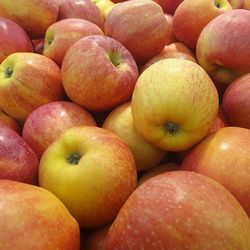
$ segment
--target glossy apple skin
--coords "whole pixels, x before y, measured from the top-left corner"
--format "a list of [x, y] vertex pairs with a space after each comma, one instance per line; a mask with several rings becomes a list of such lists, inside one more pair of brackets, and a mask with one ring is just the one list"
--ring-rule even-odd
[[38, 181], [38, 168], [39, 162], [37, 157], [35, 153], [27, 143], [23, 140], [21, 136], [12, 129], [4, 125], [0, 125], [0, 179], [9, 179], [27, 183], [37, 185]]
[[[134, 121], [134, 125], [138, 133], [146, 140], [162, 150], [171, 151], [180, 151], [185, 150], [197, 143], [206, 136], [218, 112], [218, 107], [219, 103], [217, 91], [212, 81], [204, 70], [197, 64], [189, 60], [178, 59], [174, 58], [169, 58], [154, 63], [141, 74], [138, 79], [133, 93], [131, 105], [132, 113]], [[174, 125], [173, 132], [171, 131], [172, 124]]]
[[[250, 32], [250, 12], [243, 9], [233, 9], [222, 14], [213, 19], [203, 30], [200, 35], [197, 44], [196, 53], [199, 64], [207, 71], [214, 81], [219, 82], [227, 86], [238, 77], [246, 73], [250, 72], [250, 63], [249, 59], [250, 55], [250, 40], [246, 38]], [[240, 36], [243, 39], [239, 39]]]
[[119, 106], [112, 111], [105, 120], [102, 127], [109, 130], [113, 132], [121, 138], [127, 144], [131, 151], [135, 160], [138, 173], [139, 172], [144, 171], [155, 166], [166, 156], [167, 152], [159, 149], [155, 147], [143, 139], [137, 132], [135, 128], [133, 123], [133, 119], [131, 109], [131, 103], [129, 102]]
[[78, 40], [83, 37], [90, 35], [104, 35], [103, 31], [95, 24], [83, 19], [75, 18], [68, 18], [57, 22], [51, 25], [48, 29], [45, 36], [44, 47], [43, 54], [55, 62], [56, 62], [59, 67], [61, 67], [62, 62], [65, 55], [69, 48]]
[[160, 6], [155, 2], [147, 0], [135, 0], [133, 1], [128, 1], [117, 4], [109, 13], [106, 18], [104, 27], [106, 35], [111, 37], [120, 42], [130, 51], [138, 65], [142, 65], [143, 64], [154, 56], [161, 52], [166, 43], [169, 30], [169, 25]]
[[[136, 187], [137, 181], [136, 166], [131, 152], [124, 142], [112, 132], [104, 129], [92, 126], [82, 126], [68, 129], [53, 143], [47, 148], [40, 161], [39, 170], [39, 185], [49, 190], [62, 200], [70, 212], [77, 220], [81, 228], [90, 228], [100, 226], [113, 221], [124, 202]], [[68, 158], [71, 153], [78, 153], [81, 157], [77, 165], [71, 164]]]
[[106, 250], [117, 249], [121, 250], [129, 249], [133, 250], [140, 249], [150, 250], [155, 249], [163, 249], [167, 250], [178, 249], [223, 249], [227, 250], [236, 249], [247, 250], [250, 246], [250, 221], [244, 210], [230, 192], [217, 182], [210, 178], [196, 173], [185, 171], [171, 171], [151, 178], [136, 189], [126, 201], [108, 232]]
[[19, 125], [17, 121], [16, 121], [1, 110], [0, 111], [0, 126], [4, 125], [14, 130], [16, 133], [21, 134], [21, 130], [22, 130], [20, 125]]
[[9, 180], [0, 180], [0, 202], [1, 206], [0, 221], [0, 226], [2, 230], [0, 238], [0, 244], [2, 249], [9, 250], [17, 249], [22, 250], [31, 250], [35, 249], [40, 250], [53, 250], [57, 249], [64, 250], [78, 250], [80, 242], [80, 234], [79, 226], [76, 221], [58, 198], [48, 191], [36, 186]]
[[50, 144], [58, 138], [60, 134], [70, 127], [87, 125], [92, 126], [96, 126], [96, 123], [91, 114], [76, 104], [71, 102], [61, 101], [51, 102], [47, 104], [43, 105], [32, 111], [26, 120], [24, 124], [22, 134], [22, 138], [30, 145], [37, 155], [39, 159]]
[[145, 64], [140, 68], [140, 70], [141, 74], [144, 70], [154, 63], [160, 60], [170, 58], [180, 58], [190, 60], [196, 63], [197, 63], [195, 56], [191, 50], [183, 43], [179, 42], [173, 42], [175, 43], [167, 44], [161, 52], [157, 55], [152, 58]]
[[237, 199], [250, 217], [250, 190], [249, 186], [250, 180], [250, 157], [249, 153], [250, 147], [249, 143], [250, 139], [250, 130], [238, 127], [224, 127], [208, 137], [200, 143], [196, 145], [188, 155], [184, 159], [180, 168], [184, 170], [194, 171], [208, 176], [216, 180], [229, 190]]
[[59, 0], [59, 13], [58, 20], [60, 20], [70, 18], [80, 18], [91, 22], [95, 24], [103, 30], [104, 26], [104, 18], [102, 14], [96, 5], [89, 0]]
[[[127, 101], [131, 97], [138, 75], [138, 69], [135, 61], [131, 54], [124, 46], [114, 39], [104, 36], [99, 35], [83, 37], [75, 43], [67, 52], [63, 61], [61, 70], [63, 85], [67, 95], [71, 100], [88, 110], [93, 112], [109, 110]], [[118, 65], [112, 62], [112, 60], [117, 61]]]
[[173, 32], [178, 41], [182, 42], [187, 45], [191, 49], [195, 49], [199, 35], [206, 25], [217, 16], [227, 11], [233, 9], [227, 0], [218, 0], [218, 3], [220, 3], [220, 7], [216, 7], [216, 2], [213, 0], [198, 0], [194, 1], [190, 0], [185, 0], [179, 5], [174, 14], [173, 21]]
[[175, 12], [177, 8], [183, 1], [184, 0], [153, 0], [156, 2], [161, 6], [164, 12], [168, 14], [172, 14], [172, 16]]
[[0, 66], [0, 108], [17, 121], [25, 121], [27, 117], [35, 108], [52, 101], [63, 99], [64, 95], [64, 90], [62, 85], [60, 68], [50, 59], [42, 55], [34, 53], [29, 53], [20, 52], [9, 55]]
[[235, 126], [242, 127], [250, 129], [250, 98], [249, 100], [250, 93], [250, 73], [243, 75], [232, 82], [228, 88], [225, 91], [223, 96], [222, 105], [228, 117], [230, 125]]
[[0, 34], [1, 32], [0, 41], [0, 63], [11, 54], [17, 52], [32, 52], [34, 51], [32, 43], [30, 39], [27, 34], [21, 26], [14, 22], [6, 18], [2, 17], [0, 17]]
[[48, 27], [57, 20], [58, 16], [59, 6], [57, 1], [45, 0], [24, 0], [20, 1], [0, 1], [0, 16], [5, 17], [12, 20], [22, 26], [22, 27], [28, 34], [30, 38], [35, 39], [43, 38]]

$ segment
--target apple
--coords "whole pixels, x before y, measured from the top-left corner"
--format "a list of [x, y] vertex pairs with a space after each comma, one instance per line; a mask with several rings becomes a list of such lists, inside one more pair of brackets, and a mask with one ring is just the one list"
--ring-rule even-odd
[[34, 48], [34, 52], [39, 54], [43, 54], [44, 40], [44, 38], [40, 38], [42, 39], [33, 39], [32, 42]]
[[124, 46], [114, 39], [100, 35], [93, 35], [82, 38], [72, 45], [65, 55], [61, 69], [63, 85], [67, 95], [71, 100], [88, 110], [93, 112], [109, 110], [127, 101], [131, 97], [138, 75], [138, 69], [135, 61], [131, 54]]
[[138, 172], [144, 171], [157, 165], [166, 156], [167, 152], [159, 149], [155, 147], [149, 143], [139, 136], [135, 128], [133, 123], [133, 119], [131, 109], [131, 103], [129, 102], [119, 106], [112, 111], [106, 118], [102, 127], [109, 130], [113, 132], [121, 138], [127, 144], [131, 151], [135, 160], [137, 169]]
[[50, 59], [45, 56], [34, 53], [18, 52], [10, 55], [1, 63], [0, 68], [0, 109], [1, 109], [14, 119], [18, 121], [25, 121], [28, 115], [36, 108], [46, 103], [62, 99], [64, 95], [64, 92], [61, 80], [61, 75], [60, 68]]
[[167, 21], [168, 25], [168, 33], [166, 43], [165, 45], [168, 45], [177, 41], [177, 40], [173, 33], [173, 15], [169, 14], [164, 14], [165, 17]]
[[29, 0], [15, 1], [5, 0], [0, 2], [0, 16], [10, 19], [22, 26], [22, 27], [28, 34], [30, 38], [35, 39], [43, 38], [48, 27], [56, 21], [58, 16], [59, 7], [57, 1], [45, 0], [38, 0], [40, 1], [33, 0]]
[[116, 4], [113, 1], [109, 0], [92, 0], [92, 2], [96, 4], [96, 5], [99, 9], [105, 18], [108, 14], [113, 8]]
[[38, 168], [39, 162], [35, 153], [30, 147], [22, 138], [19, 134], [18, 134], [12, 129], [4, 125], [0, 125], [0, 179], [9, 179], [27, 183], [37, 185], [38, 181]]
[[247, 10], [250, 10], [250, 0], [244, 0], [244, 4], [243, 8]]
[[170, 162], [168, 163], [164, 163], [156, 166], [152, 168], [145, 171], [139, 178], [138, 182], [138, 186], [145, 182], [151, 178], [160, 174], [164, 173], [168, 171], [174, 171], [179, 170], [180, 166], [179, 164], [172, 162], [174, 163]]
[[231, 192], [237, 199], [250, 217], [250, 157], [249, 152], [250, 148], [249, 144], [250, 138], [250, 130], [238, 127], [224, 127], [209, 136], [193, 148], [189, 154], [185, 157], [181, 165], [182, 170], [194, 171], [198, 173], [206, 175], [214, 179], [219, 182]]
[[100, 226], [113, 221], [122, 205], [128, 197], [136, 188], [137, 182], [136, 166], [131, 152], [124, 142], [111, 131], [93, 126], [80, 126], [67, 129], [63, 134], [46, 149], [40, 161], [39, 170], [39, 185], [55, 194], [58, 198], [62, 200], [70, 212], [77, 220], [81, 228], [90, 228]]
[[91, 22], [95, 24], [100, 28], [103, 30], [104, 26], [104, 18], [101, 12], [97, 6], [90, 0], [59, 0], [59, 15], [58, 20], [60, 20], [68, 18], [80, 18]]
[[178, 59], [174, 58], [169, 58], [154, 63], [141, 74], [138, 79], [132, 97], [131, 108], [135, 127], [140, 136], [160, 149], [168, 151], [181, 151], [186, 150], [198, 142], [206, 136], [218, 112], [219, 101], [217, 91], [212, 81], [203, 68], [196, 63], [189, 60]]
[[246, 250], [250, 248], [250, 221], [244, 210], [230, 192], [217, 182], [210, 178], [193, 172], [183, 171], [171, 171], [151, 178], [137, 188], [129, 197], [119, 212], [108, 233], [106, 243], [106, 250], [110, 250], [117, 249], [122, 250], [128, 249], [133, 250], [142, 249], [146, 250], [159, 249], [220, 249], [237, 249]]
[[228, 0], [228, 1], [234, 10], [235, 9], [240, 9], [244, 8], [244, 2], [249, 0]]
[[30, 39], [27, 34], [21, 26], [14, 22], [10, 20], [0, 16], [0, 35], [1, 33], [0, 40], [0, 63], [5, 59], [11, 54], [17, 52], [32, 52], [34, 51], [32, 43]]
[[37, 155], [39, 159], [50, 144], [58, 138], [60, 134], [70, 127], [87, 125], [92, 126], [96, 126], [96, 123], [91, 114], [76, 104], [71, 102], [61, 101], [56, 101], [41, 106], [32, 111], [26, 120], [24, 124], [22, 134], [22, 138], [30, 145]]
[[110, 11], [106, 18], [104, 26], [105, 34], [120, 42], [130, 51], [138, 65], [141, 65], [145, 63], [154, 56], [161, 52], [165, 45], [166, 44], [169, 32], [169, 25], [160, 5], [159, 5], [153, 1], [147, 0], [133, 0], [119, 3]]
[[191, 49], [195, 49], [199, 35], [206, 25], [217, 16], [227, 11], [233, 9], [227, 0], [195, 0], [197, 1], [189, 0], [185, 0], [178, 6], [174, 14], [173, 19], [173, 32], [178, 41], [182, 42], [187, 45]]
[[103, 226], [95, 228], [89, 231], [86, 235], [81, 247], [82, 250], [105, 250], [106, 242], [108, 231], [110, 227], [110, 224], [108, 224]]
[[4, 111], [0, 110], [0, 126], [4, 125], [14, 130], [16, 133], [21, 134], [21, 129], [22, 131], [21, 127], [17, 121], [16, 121], [5, 113]]
[[225, 91], [223, 96], [222, 105], [229, 120], [230, 125], [235, 126], [242, 127], [250, 129], [250, 98], [249, 100], [250, 92], [250, 73], [243, 75], [232, 82], [230, 85]]
[[164, 12], [168, 14], [172, 14], [172, 16], [175, 12], [177, 8], [183, 1], [184, 0], [152, 0], [158, 3], [162, 8]]
[[0, 221], [1, 232], [0, 241], [1, 249], [8, 250], [18, 249], [19, 250], [40, 250], [44, 249], [49, 250], [53, 250], [57, 249], [64, 250], [78, 250], [80, 247], [80, 234], [79, 226], [76, 221], [68, 211], [61, 201], [54, 195], [45, 189], [32, 185], [10, 180], [0, 180], [0, 202], [1, 206]]
[[232, 9], [234, 10], [229, 10], [213, 19], [202, 31], [198, 39], [196, 53], [199, 64], [205, 69], [214, 81], [219, 82], [228, 86], [230, 83], [238, 77], [246, 73], [250, 72], [250, 39], [246, 39], [250, 33], [250, 13], [248, 10], [240, 9]]
[[83, 19], [75, 18], [68, 18], [57, 22], [51, 25], [47, 30], [45, 37], [43, 54], [52, 60], [57, 63], [58, 66], [61, 66], [64, 57], [69, 48], [78, 40], [83, 37], [90, 35], [104, 35], [103, 31], [99, 27], [93, 23]]
[[167, 44], [161, 52], [157, 55], [152, 58], [145, 64], [140, 68], [140, 71], [141, 73], [147, 68], [154, 63], [160, 60], [170, 58], [180, 58], [190, 60], [196, 63], [197, 63], [195, 56], [191, 50], [184, 44], [180, 42], [173, 42], [175, 43]]

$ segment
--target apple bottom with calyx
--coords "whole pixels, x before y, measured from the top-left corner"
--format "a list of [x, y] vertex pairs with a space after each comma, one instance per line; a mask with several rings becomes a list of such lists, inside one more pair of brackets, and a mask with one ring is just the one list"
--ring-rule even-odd
[[1, 249], [8, 250], [18, 249], [21, 250], [53, 250], [57, 249], [64, 250], [79, 250], [80, 238], [80, 234], [79, 225], [59, 199], [47, 190], [33, 185], [25, 184], [20, 182], [7, 180], [0, 180], [0, 202], [1, 206], [0, 221], [1, 232], [0, 241]]
[[184, 171], [172, 171], [153, 177], [138, 187], [129, 197], [119, 212], [108, 233], [106, 244], [106, 250], [124, 250], [128, 249], [133, 250], [143, 249], [147, 250], [160, 249], [168, 250], [179, 249], [198, 249], [229, 250], [233, 249], [246, 250], [250, 248], [250, 221], [244, 210], [232, 194], [220, 184], [209, 177], [192, 172]]
[[113, 133], [104, 129], [92, 126], [82, 126], [70, 128], [60, 135], [58, 139], [47, 148], [40, 161], [39, 172], [39, 185], [49, 190], [62, 200], [70, 212], [77, 220], [81, 228], [97, 227], [113, 221], [124, 202], [136, 187], [137, 181], [136, 166], [132, 154], [129, 149], [123, 141]]

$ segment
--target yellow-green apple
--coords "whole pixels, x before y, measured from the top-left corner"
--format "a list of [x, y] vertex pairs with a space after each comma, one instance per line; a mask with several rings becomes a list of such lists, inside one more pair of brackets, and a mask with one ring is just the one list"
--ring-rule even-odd
[[72, 101], [82, 106], [90, 111], [102, 111], [111, 109], [127, 101], [131, 97], [138, 75], [138, 69], [135, 61], [130, 52], [120, 43], [114, 39], [100, 35], [91, 35], [80, 39], [70, 47], [64, 58], [61, 69], [63, 85], [67, 95]]
[[170, 58], [180, 58], [190, 60], [196, 63], [197, 63], [195, 56], [191, 50], [183, 43], [179, 42], [173, 42], [175, 43], [167, 44], [161, 52], [157, 55], [152, 58], [145, 64], [141, 67], [140, 66], [140, 71], [141, 73], [147, 68], [154, 63], [160, 60]]
[[162, 8], [165, 14], [166, 13], [171, 14], [173, 15], [175, 12], [177, 8], [183, 1], [184, 0], [152, 0], [158, 3]]
[[35, 53], [18, 52], [10, 55], [1, 63], [0, 68], [0, 108], [17, 121], [25, 121], [30, 112], [31, 112], [36, 108], [46, 103], [62, 99], [64, 95], [64, 92], [61, 80], [61, 75], [60, 68], [50, 59], [45, 56]]
[[22, 131], [21, 127], [17, 121], [16, 121], [5, 113], [4, 111], [0, 110], [0, 126], [4, 125], [12, 129], [19, 134], [21, 134], [21, 129]]
[[17, 52], [32, 52], [34, 51], [32, 43], [30, 39], [27, 34], [21, 26], [11, 20], [8, 19], [0, 16], [0, 35], [1, 33], [0, 40], [0, 63], [5, 59], [11, 54]]
[[137, 169], [138, 172], [144, 171], [155, 166], [161, 162], [166, 155], [168, 153], [155, 147], [143, 139], [137, 132], [135, 128], [133, 123], [133, 119], [131, 111], [131, 103], [129, 102], [119, 106], [112, 111], [105, 120], [102, 127], [109, 130], [113, 131], [117, 135], [127, 144], [131, 151], [135, 160]]
[[22, 137], [31, 147], [34, 150], [40, 160], [42, 155], [49, 145], [59, 137], [59, 135], [67, 129], [71, 127], [88, 125], [91, 126], [96, 126], [96, 123], [91, 114], [76, 104], [71, 102], [61, 101], [56, 101], [41, 106], [32, 111], [26, 120], [23, 127], [22, 133]]
[[225, 127], [218, 130], [196, 145], [184, 159], [181, 165], [181, 169], [184, 170], [194, 171], [208, 176], [219, 182], [229, 190], [237, 199], [250, 217], [250, 156], [249, 152], [250, 148], [249, 144], [250, 138], [250, 130], [245, 128], [237, 127]]
[[250, 129], [250, 98], [249, 100], [250, 92], [250, 73], [243, 75], [232, 82], [225, 91], [223, 96], [222, 105], [229, 120], [229, 124], [233, 126], [243, 127], [246, 128]]
[[83, 242], [81, 246], [81, 250], [105, 250], [106, 242], [108, 231], [110, 227], [110, 224], [106, 224], [106, 225], [92, 229], [87, 233]]
[[96, 4], [96, 5], [99, 9], [103, 15], [104, 17], [105, 19], [108, 14], [113, 8], [116, 4], [113, 1], [109, 0], [91, 0], [92, 2]]
[[194, 1], [190, 0], [185, 0], [178, 6], [174, 14], [173, 19], [173, 32], [178, 41], [182, 42], [192, 49], [195, 49], [199, 35], [206, 25], [212, 20], [219, 15], [229, 10], [233, 10], [231, 6], [227, 0], [198, 0]]
[[158, 249], [171, 250], [194, 249], [233, 250], [231, 249], [245, 250], [250, 249], [250, 221], [244, 210], [232, 194], [225, 188], [217, 182], [209, 177], [192, 172], [184, 171], [171, 171], [151, 178], [138, 187], [129, 197], [119, 212], [108, 233], [106, 243], [106, 250], [124, 250], [128, 249], [133, 250], [142, 249], [147, 250]]
[[80, 246], [80, 234], [79, 225], [60, 200], [54, 195], [45, 189], [32, 185], [10, 180], [0, 180], [0, 203], [1, 207], [0, 220], [0, 225], [1, 229], [0, 240], [1, 249], [8, 250], [12, 250], [16, 249], [21, 250], [53, 250], [57, 249], [64, 250], [79, 250]]
[[103, 30], [104, 26], [104, 18], [101, 12], [97, 6], [90, 0], [59, 0], [59, 15], [58, 20], [60, 20], [68, 18], [80, 18], [91, 22], [95, 24]]
[[243, 8], [247, 10], [250, 10], [250, 0], [244, 0], [244, 4]]
[[12, 20], [22, 26], [24, 30], [28, 33], [29, 37], [33, 39], [43, 38], [48, 27], [56, 21], [58, 17], [59, 6], [57, 1], [45, 0], [27, 0], [17, 1], [5, 0], [0, 2], [0, 16], [5, 17]]
[[197, 44], [196, 53], [199, 64], [207, 71], [214, 81], [219, 82], [223, 84], [228, 85], [238, 77], [246, 73], [250, 72], [250, 39], [247, 38], [250, 33], [250, 13], [248, 10], [240, 9], [234, 9], [225, 12], [215, 18], [204, 28], [199, 37]]
[[139, 178], [138, 182], [138, 186], [140, 185], [149, 179], [160, 174], [164, 173], [168, 171], [172, 171], [179, 170], [180, 166], [180, 165], [176, 163], [172, 163], [171, 162], [167, 163], [164, 163], [156, 166], [150, 169], [149, 169], [142, 174]]
[[217, 91], [212, 81], [203, 68], [196, 63], [189, 60], [185, 60], [177, 58], [170, 58], [161, 60], [153, 64], [144, 71], [138, 78], [132, 97], [131, 108], [134, 121], [134, 125], [137, 131], [143, 138], [161, 149], [169, 151], [180, 151], [185, 150], [197, 143], [206, 136], [218, 112], [218, 106], [219, 104]]
[[81, 228], [88, 228], [100, 226], [113, 221], [124, 202], [136, 187], [137, 181], [136, 166], [132, 154], [126, 144], [117, 136], [112, 132], [105, 129], [92, 126], [81, 126], [68, 129], [58, 137], [58, 139], [51, 144], [44, 153], [40, 161], [39, 170], [39, 185], [49, 190], [62, 200], [70, 212], [77, 220]]
[[240, 9], [244, 8], [244, 2], [248, 0], [228, 0], [228, 1], [234, 10], [235, 9]]
[[143, 64], [154, 56], [161, 52], [166, 43], [169, 30], [169, 25], [160, 6], [153, 1], [147, 0], [134, 0], [132, 1], [128, 1], [117, 4], [109, 13], [106, 18], [104, 26], [105, 34], [115, 39], [120, 42], [130, 51], [138, 65], [142, 65]]
[[12, 129], [4, 125], [0, 125], [0, 179], [9, 179], [36, 185], [38, 184], [38, 168], [39, 162], [37, 157], [35, 153], [27, 143], [23, 140], [21, 136]]
[[68, 18], [57, 22], [51, 25], [48, 29], [45, 36], [44, 43], [44, 47], [43, 54], [52, 60], [57, 63], [58, 66], [61, 66], [64, 57], [69, 48], [78, 40], [83, 37], [90, 35], [104, 35], [103, 31], [95, 24], [86, 20], [78, 18]]

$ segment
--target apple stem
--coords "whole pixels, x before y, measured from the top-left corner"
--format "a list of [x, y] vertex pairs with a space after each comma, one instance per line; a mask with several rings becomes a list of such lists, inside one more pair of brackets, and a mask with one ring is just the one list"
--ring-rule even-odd
[[170, 136], [174, 136], [178, 131], [179, 129], [179, 125], [175, 123], [172, 122], [168, 122], [166, 125], [166, 130], [167, 128], [168, 133]]
[[10, 78], [12, 76], [13, 72], [13, 70], [9, 67], [8, 67], [5, 73], [5, 78]]
[[74, 165], [77, 165], [78, 164], [80, 159], [81, 159], [81, 155], [79, 153], [73, 152], [75, 153], [70, 153], [68, 157], [67, 156], [67, 160], [70, 164]]

